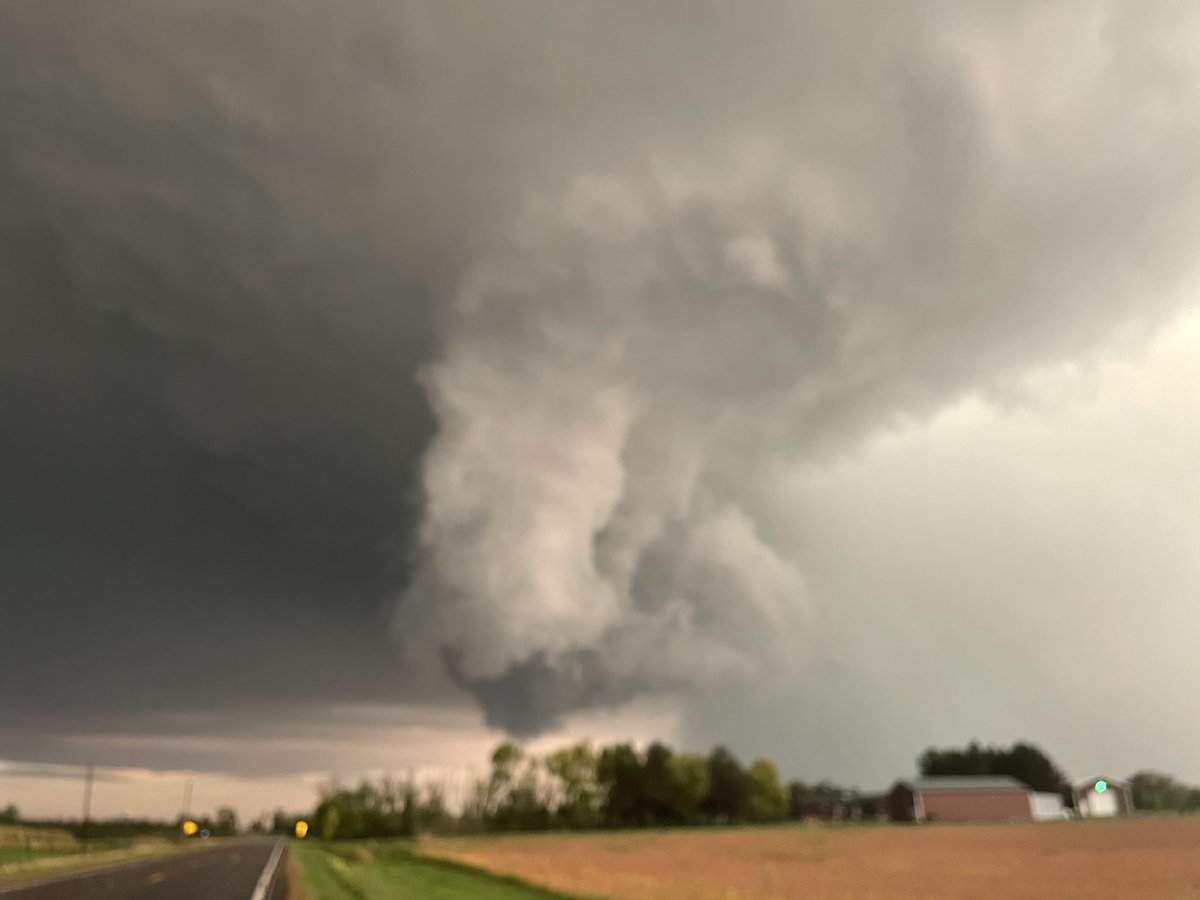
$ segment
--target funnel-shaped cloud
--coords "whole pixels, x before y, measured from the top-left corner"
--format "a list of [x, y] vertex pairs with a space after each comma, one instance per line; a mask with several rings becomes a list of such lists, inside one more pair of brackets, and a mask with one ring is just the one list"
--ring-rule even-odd
[[[811, 12], [788, 46], [765, 49], [757, 73], [740, 73], [748, 107], [713, 112], [726, 127], [689, 150], [650, 139], [629, 162], [581, 171], [559, 190], [540, 190], [468, 269], [441, 319], [442, 351], [421, 375], [438, 427], [422, 470], [425, 502], [415, 581], [401, 602], [396, 625], [409, 653], [447, 654], [458, 681], [475, 689], [495, 723], [530, 732], [576, 707], [619, 702], [635, 694], [777, 678], [805, 651], [812, 601], [797, 563], [778, 550], [758, 509], [780, 467], [846, 446], [904, 415], [920, 414], [1056, 354], [1078, 351], [1162, 308], [1189, 267], [1200, 217], [1200, 182], [1194, 174], [1197, 98], [1175, 92], [1183, 57], [1173, 56], [1167, 30], [1130, 33], [1117, 9], [1096, 11], [1085, 30], [1060, 6], [990, 8], [991, 30], [945, 12], [902, 28], [889, 52], [877, 51], [886, 23]], [[819, 55], [822, 31], [850, 26], [844, 59], [797, 78], [792, 56]], [[755, 102], [766, 95], [779, 102], [772, 120]]]

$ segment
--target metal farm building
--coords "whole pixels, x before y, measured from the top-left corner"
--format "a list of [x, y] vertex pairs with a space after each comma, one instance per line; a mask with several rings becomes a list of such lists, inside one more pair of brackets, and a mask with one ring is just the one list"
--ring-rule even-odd
[[887, 796], [885, 804], [888, 818], [894, 821], [926, 822], [931, 821], [959, 822], [993, 820], [1032, 819], [1034, 810], [1034, 792], [1021, 782], [1008, 776], [985, 776], [971, 777], [937, 776], [919, 778], [898, 782]]

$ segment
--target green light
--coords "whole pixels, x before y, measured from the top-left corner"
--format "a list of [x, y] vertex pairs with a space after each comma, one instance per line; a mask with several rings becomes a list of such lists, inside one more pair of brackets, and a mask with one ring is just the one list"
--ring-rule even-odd
[[1108, 786], [1106, 781], [1100, 779], [1095, 785], [1095, 791], [1101, 794], [1106, 791]]

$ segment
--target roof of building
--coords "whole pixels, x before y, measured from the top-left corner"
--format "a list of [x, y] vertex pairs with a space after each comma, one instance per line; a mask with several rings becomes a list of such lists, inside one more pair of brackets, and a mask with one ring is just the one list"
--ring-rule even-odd
[[997, 776], [928, 776], [902, 781], [902, 784], [917, 792], [956, 791], [1029, 791], [1028, 786], [1013, 777], [996, 775]]

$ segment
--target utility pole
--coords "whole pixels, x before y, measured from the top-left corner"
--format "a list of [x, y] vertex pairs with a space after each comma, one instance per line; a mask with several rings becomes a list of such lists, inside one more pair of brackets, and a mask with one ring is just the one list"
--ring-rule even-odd
[[86, 766], [83, 805], [83, 825], [82, 830], [86, 836], [88, 830], [87, 826], [90, 820], [92, 794], [94, 775], [94, 765], [90, 763]]

